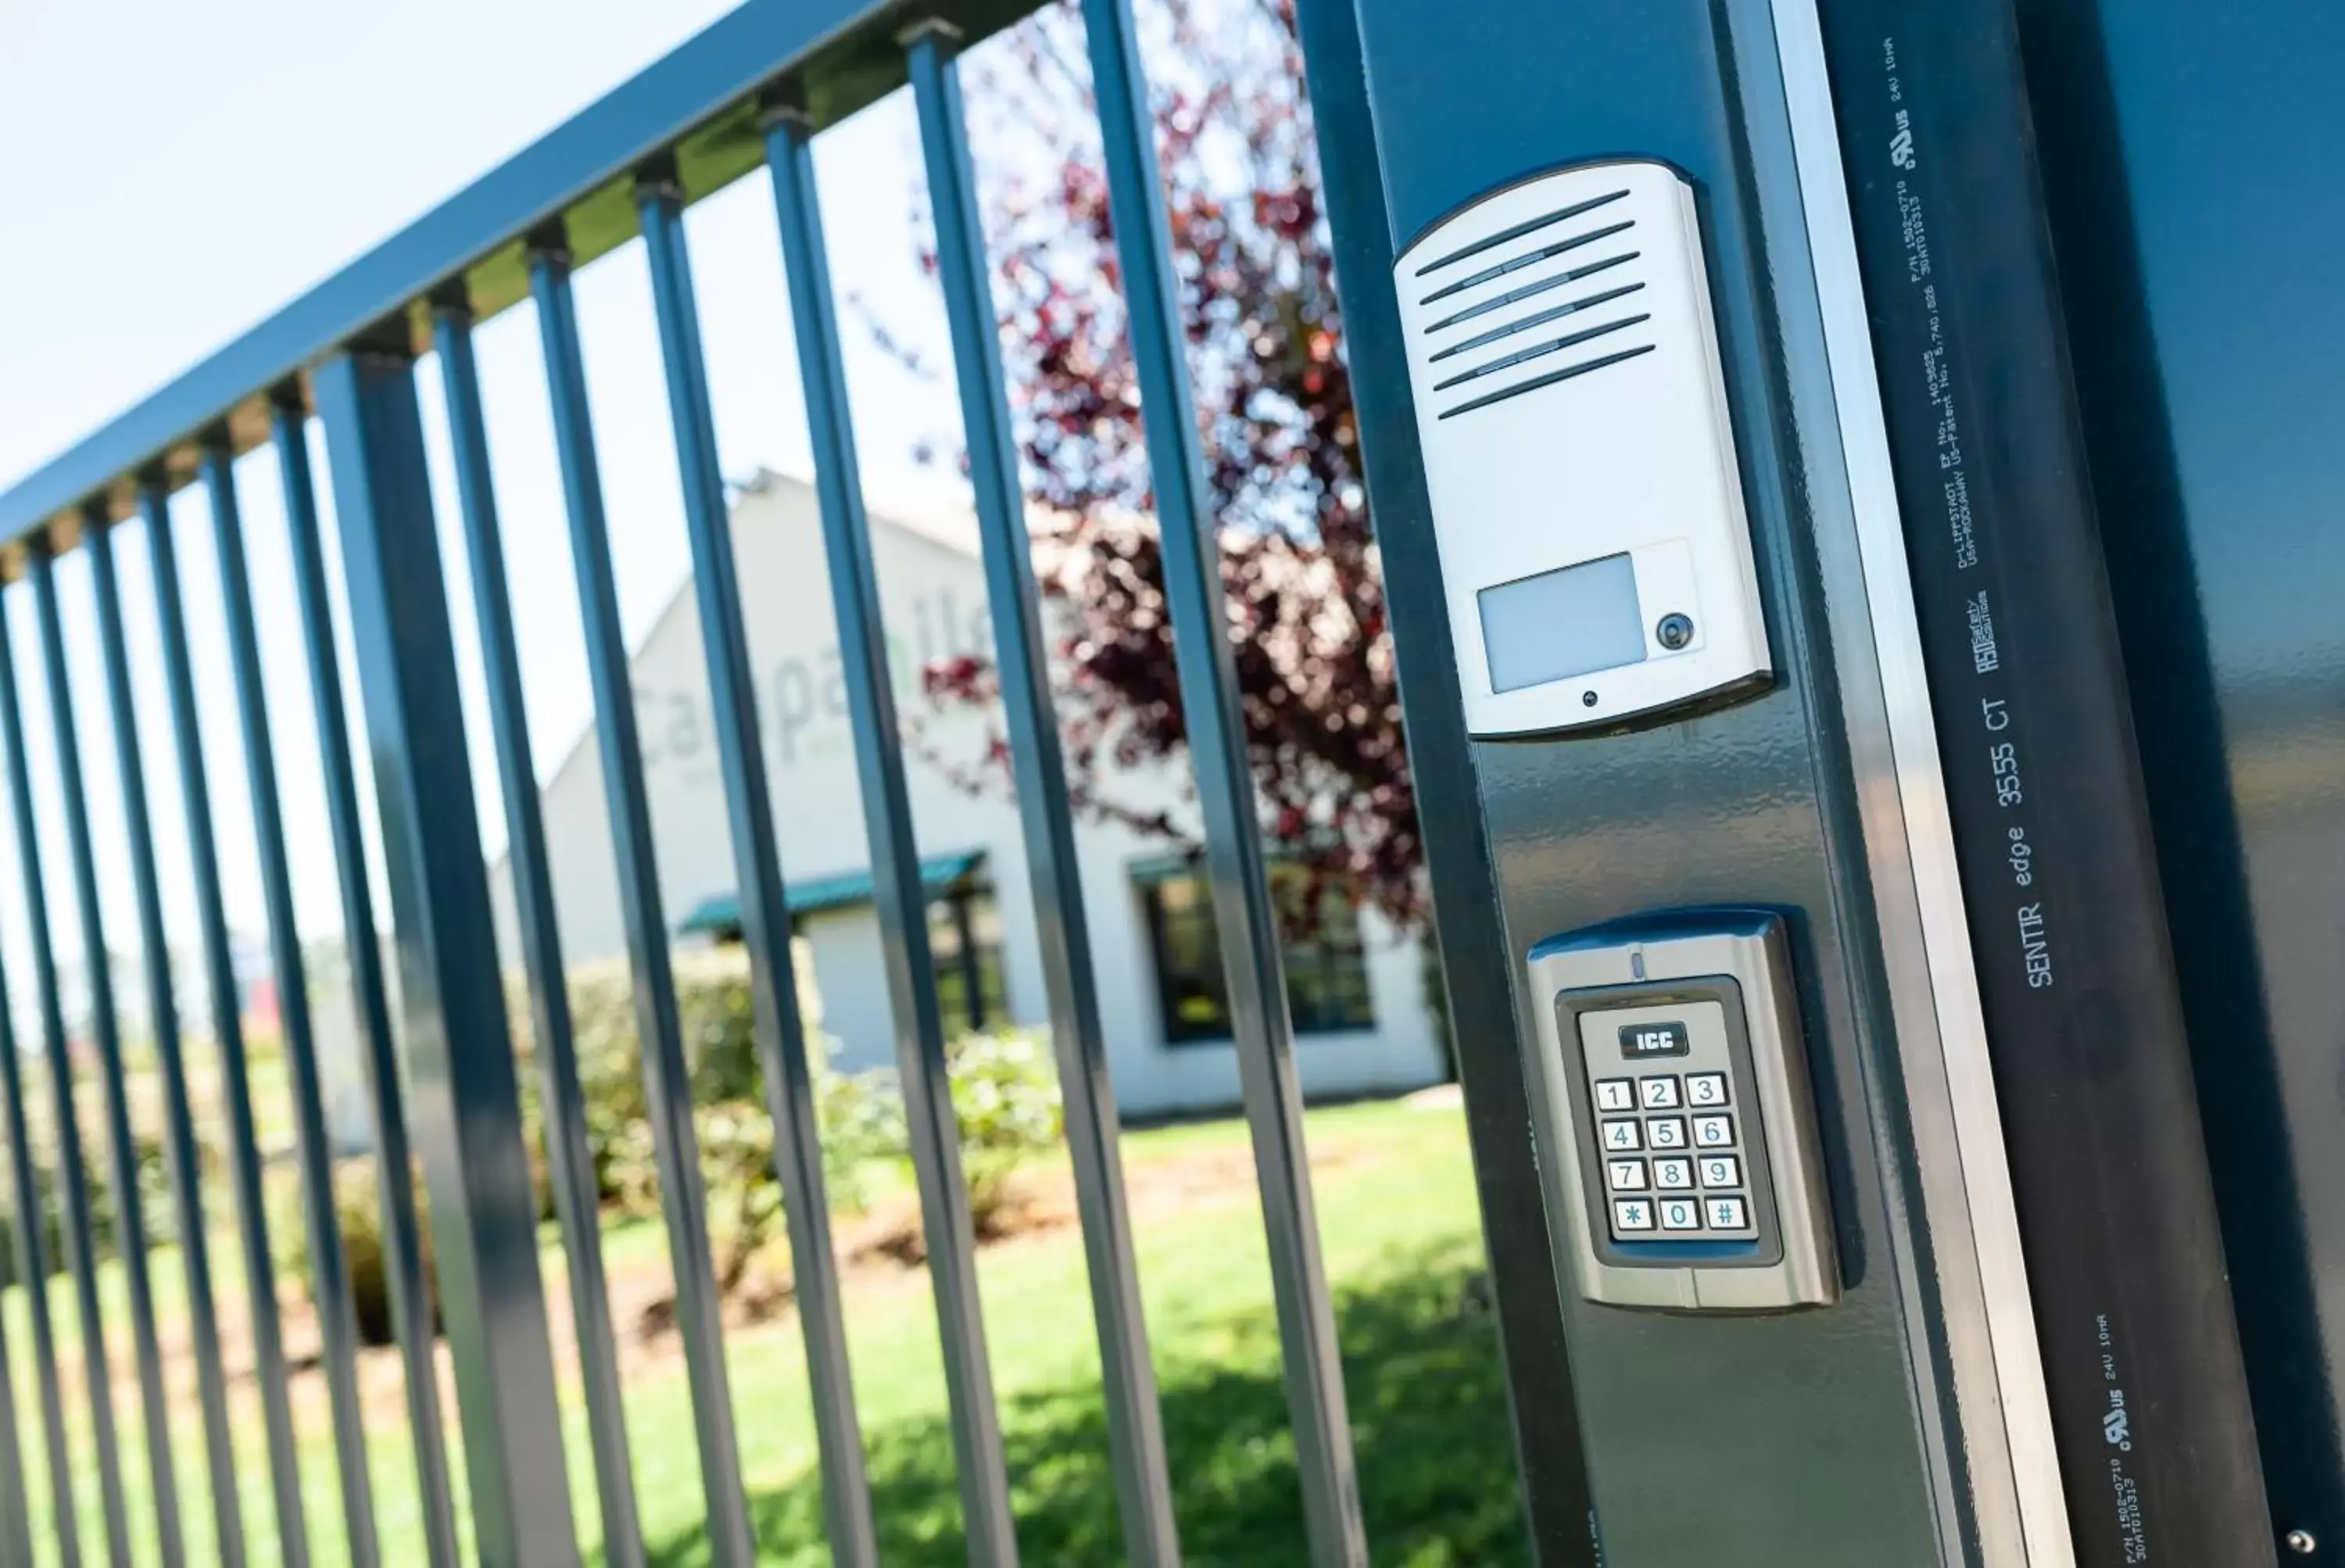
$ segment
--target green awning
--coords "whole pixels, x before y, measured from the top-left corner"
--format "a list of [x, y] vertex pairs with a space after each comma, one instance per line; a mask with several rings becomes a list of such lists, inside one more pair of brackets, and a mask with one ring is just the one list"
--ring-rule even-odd
[[[792, 915], [798, 917], [868, 903], [873, 898], [872, 874], [867, 870], [789, 883], [787, 892]], [[928, 898], [933, 900], [968, 890], [986, 860], [986, 850], [974, 850], [923, 859], [919, 870]], [[706, 898], [688, 913], [677, 927], [678, 933], [728, 938], [739, 935], [741, 922], [737, 894], [730, 891]]]
[[1125, 871], [1136, 886], [1146, 887], [1192, 877], [1203, 878], [1206, 874], [1203, 852], [1172, 851], [1140, 858], [1128, 862]]

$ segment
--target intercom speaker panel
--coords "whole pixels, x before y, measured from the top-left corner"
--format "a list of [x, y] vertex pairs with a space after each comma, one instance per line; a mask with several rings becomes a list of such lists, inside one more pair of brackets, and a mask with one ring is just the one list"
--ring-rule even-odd
[[1400, 254], [1394, 270], [1468, 728], [1484, 738], [1610, 728], [1764, 687], [1771, 668], [1711, 304], [1693, 188], [1666, 163], [1630, 159], [1579, 166], [1528, 178], [1487, 194], [1436, 224]]

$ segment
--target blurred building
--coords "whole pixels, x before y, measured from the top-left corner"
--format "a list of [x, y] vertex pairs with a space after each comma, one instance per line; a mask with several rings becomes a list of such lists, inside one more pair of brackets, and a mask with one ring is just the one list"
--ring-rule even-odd
[[[848, 1071], [892, 1063], [893, 1034], [842, 673], [814, 492], [807, 481], [765, 473], [738, 492], [733, 524], [777, 832], [797, 932], [811, 949], [824, 1023]], [[933, 711], [913, 687], [929, 660], [964, 654], [990, 658], [993, 645], [973, 522], [954, 505], [874, 501], [872, 537], [899, 706], [919, 723], [908, 763], [941, 1000], [949, 1029], [1047, 1024], [1047, 1007], [1016, 804], [1002, 789], [962, 789], [950, 774], [979, 760], [992, 731], [984, 713]], [[1212, 911], [1201, 878], [1163, 843], [1114, 824], [1079, 821], [1077, 845], [1115, 1089], [1127, 1115], [1234, 1107], [1240, 1094]], [[634, 657], [632, 667], [665, 910], [679, 939], [725, 941], [738, 935], [734, 870], [695, 604], [688, 583], [677, 592]], [[1290, 942], [1285, 959], [1303, 1084], [1311, 1095], [1357, 1095], [1415, 1088], [1440, 1079], [1446, 1061], [1425, 991], [1423, 948], [1368, 911], [1332, 901], [1308, 941]], [[569, 962], [624, 953], [625, 947], [597, 746], [583, 735], [542, 791], [561, 928]], [[1179, 768], [1125, 772], [1112, 782], [1118, 801], [1193, 820]], [[492, 878], [501, 937], [509, 960], [518, 954], [509, 871], [501, 863]]]

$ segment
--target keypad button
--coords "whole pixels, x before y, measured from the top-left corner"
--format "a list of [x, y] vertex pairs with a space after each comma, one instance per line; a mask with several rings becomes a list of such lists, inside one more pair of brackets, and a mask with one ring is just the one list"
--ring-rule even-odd
[[1602, 1113], [1627, 1112], [1635, 1110], [1633, 1081], [1624, 1078], [1598, 1081], [1595, 1086], [1598, 1107]]
[[1680, 1149], [1687, 1146], [1686, 1121], [1680, 1117], [1654, 1117], [1646, 1124], [1650, 1146], [1656, 1149]]
[[1729, 1093], [1726, 1074], [1720, 1073], [1689, 1074], [1685, 1081], [1687, 1104], [1698, 1109], [1725, 1106], [1729, 1102]]
[[1696, 1145], [1704, 1148], [1731, 1147], [1734, 1142], [1733, 1118], [1727, 1115], [1715, 1115], [1693, 1118], [1693, 1135]]
[[1632, 1120], [1609, 1121], [1602, 1124], [1602, 1146], [1609, 1152], [1634, 1152], [1643, 1147], [1639, 1124]]
[[1641, 1077], [1638, 1082], [1642, 1105], [1647, 1110], [1678, 1109], [1681, 1104], [1679, 1080], [1674, 1075], [1658, 1074]]
[[1733, 1188], [1741, 1186], [1739, 1159], [1731, 1156], [1712, 1156], [1703, 1157], [1700, 1162], [1700, 1184], [1704, 1188]]
[[1718, 1230], [1737, 1230], [1750, 1228], [1745, 1200], [1739, 1196], [1707, 1198], [1705, 1207], [1709, 1227]]
[[1683, 1157], [1656, 1159], [1652, 1163], [1653, 1186], [1663, 1190], [1689, 1190], [1695, 1186], [1692, 1162]]
[[1650, 1199], [1641, 1198], [1616, 1199], [1613, 1204], [1614, 1228], [1623, 1232], [1651, 1231], [1654, 1227], [1653, 1206]]
[[1680, 1231], [1699, 1229], [1701, 1226], [1701, 1207], [1692, 1198], [1662, 1199], [1658, 1206], [1662, 1229]]
[[1640, 1191], [1648, 1186], [1646, 1162], [1640, 1159], [1615, 1159], [1607, 1163], [1608, 1183], [1613, 1191]]

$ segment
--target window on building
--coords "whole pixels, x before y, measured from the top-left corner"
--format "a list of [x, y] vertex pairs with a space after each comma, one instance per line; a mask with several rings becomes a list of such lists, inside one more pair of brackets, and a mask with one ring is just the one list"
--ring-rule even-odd
[[946, 1029], [950, 1033], [1004, 1026], [1009, 1021], [1000, 912], [990, 888], [981, 885], [959, 888], [929, 905], [929, 937], [939, 1007]]
[[[1233, 1033], [1226, 983], [1210, 891], [1203, 876], [1191, 870], [1150, 867], [1136, 874], [1146, 919], [1166, 1041], [1175, 1044], [1227, 1040]], [[1372, 1029], [1375, 1021], [1357, 906], [1340, 888], [1322, 883], [1315, 921], [1283, 920], [1282, 926], [1305, 934], [1286, 936], [1281, 944], [1290, 1020], [1297, 1034]], [[1270, 880], [1273, 896], [1291, 918], [1297, 901], [1312, 896], [1312, 878], [1298, 866], [1273, 864]]]

